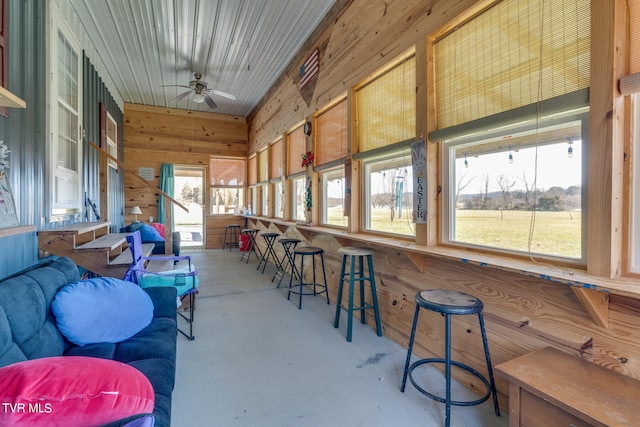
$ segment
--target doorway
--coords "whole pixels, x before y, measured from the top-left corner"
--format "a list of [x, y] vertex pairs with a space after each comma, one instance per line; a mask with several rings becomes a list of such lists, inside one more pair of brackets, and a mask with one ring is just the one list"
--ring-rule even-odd
[[186, 207], [189, 211], [188, 213], [181, 208], [176, 206], [174, 209], [174, 217], [175, 231], [180, 232], [180, 245], [181, 249], [204, 249], [206, 240], [205, 236], [204, 217], [205, 193], [204, 189], [205, 181], [205, 168], [196, 166], [186, 166], [174, 165], [174, 198]]

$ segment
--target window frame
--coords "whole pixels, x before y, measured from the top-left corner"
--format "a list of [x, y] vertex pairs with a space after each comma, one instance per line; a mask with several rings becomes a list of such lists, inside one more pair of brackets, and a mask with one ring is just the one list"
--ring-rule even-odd
[[[81, 215], [83, 206], [82, 190], [83, 152], [82, 130], [83, 116], [83, 51], [82, 46], [55, 6], [51, 3], [50, 7], [51, 15], [50, 25], [48, 29], [48, 75], [52, 76], [47, 93], [47, 104], [53, 106], [47, 116], [47, 133], [50, 137], [48, 144], [47, 157], [48, 171], [47, 176], [48, 182], [45, 199], [48, 206], [46, 210], [51, 216], [51, 220], [57, 220], [65, 217]], [[77, 129], [73, 130], [75, 134], [73, 140], [76, 145], [74, 152], [76, 170], [58, 167], [58, 153], [60, 149], [58, 141], [60, 135], [59, 104], [61, 103], [59, 95], [60, 78], [59, 71], [59, 45], [60, 35], [76, 55], [76, 66], [74, 71], [76, 75], [76, 105], [72, 112], [77, 120]], [[76, 191], [68, 192], [74, 197], [67, 199], [59, 199], [58, 189], [60, 182], [76, 187]]]
[[[388, 232], [371, 228], [372, 215], [369, 208], [374, 207], [371, 198], [371, 170], [372, 164], [377, 164], [391, 161], [395, 159], [405, 161], [404, 167], [408, 170], [412, 168], [410, 147], [408, 149], [405, 143], [396, 144], [394, 149], [389, 149], [382, 151], [382, 154], [365, 156], [362, 160], [362, 194], [361, 198], [362, 208], [362, 230], [367, 233], [376, 234], [395, 237], [408, 240], [416, 240], [416, 225], [413, 221], [413, 208], [407, 208], [408, 212], [407, 214], [410, 221], [410, 228], [413, 227], [413, 234]], [[413, 187], [413, 178], [411, 181], [411, 187]], [[408, 189], [403, 189], [403, 192]]]
[[[234, 208], [233, 214], [239, 214], [244, 207], [247, 188], [245, 184], [247, 175], [248, 159], [230, 158], [217, 157], [213, 156], [209, 160], [209, 194], [210, 198], [209, 215], [228, 215], [231, 213], [223, 212], [214, 212], [216, 197], [215, 192], [220, 191], [227, 193], [234, 190], [237, 192], [237, 201], [238, 205]], [[232, 177], [236, 179], [236, 184], [229, 184], [230, 180], [225, 181], [217, 178], [221, 176], [228, 177], [229, 175], [223, 173], [219, 174], [212, 163], [218, 160], [225, 162], [233, 161], [242, 162], [242, 170], [240, 170], [238, 175], [232, 174]]]
[[[581, 266], [587, 266], [587, 249], [588, 213], [587, 208], [589, 148], [589, 112], [582, 109], [578, 111], [571, 111], [551, 117], [532, 121], [524, 121], [512, 126], [501, 127], [488, 132], [479, 132], [469, 138], [461, 137], [446, 141], [441, 141], [442, 147], [441, 165], [442, 175], [442, 194], [440, 210], [440, 239], [441, 243], [448, 246], [464, 248], [474, 248], [486, 253], [514, 256], [528, 256], [568, 265]], [[451, 156], [451, 152], [458, 146], [475, 142], [480, 142], [489, 138], [501, 135], [506, 136], [522, 131], [543, 129], [548, 125], [566, 123], [579, 120], [581, 124], [582, 152], [581, 217], [581, 254], [579, 258], [564, 257], [558, 255], [525, 251], [495, 246], [485, 245], [456, 241], [452, 238], [455, 219], [452, 215], [455, 211], [453, 191], [454, 193], [456, 185], [456, 171], [451, 162], [455, 163], [455, 156]]]
[[299, 173], [286, 178], [291, 181], [291, 184], [291, 216], [292, 220], [298, 222], [305, 222], [306, 220], [305, 215], [306, 207], [304, 204], [304, 191], [301, 199], [302, 205], [302, 216], [300, 219], [298, 216], [298, 186], [297, 184], [300, 180], [302, 184], [302, 189], [306, 190], [306, 175], [303, 173]]
[[335, 227], [345, 229], [349, 227], [349, 216], [343, 214], [343, 218], [344, 224], [329, 223], [328, 212], [328, 208], [329, 208], [327, 187], [329, 179], [334, 175], [339, 175], [343, 181], [342, 190], [342, 208], [344, 213], [345, 204], [347, 201], [345, 193], [346, 185], [346, 173], [344, 164], [339, 166], [325, 169], [319, 172], [321, 185], [320, 192], [320, 220], [322, 226]]

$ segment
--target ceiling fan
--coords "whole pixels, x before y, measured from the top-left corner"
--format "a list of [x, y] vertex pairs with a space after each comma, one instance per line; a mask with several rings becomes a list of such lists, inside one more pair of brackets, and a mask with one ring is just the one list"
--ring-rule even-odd
[[234, 95], [221, 91], [207, 88], [208, 83], [201, 80], [202, 74], [196, 72], [194, 75], [195, 79], [189, 82], [189, 85], [163, 85], [163, 87], [182, 87], [190, 89], [175, 97], [169, 102], [174, 103], [179, 102], [190, 94], [193, 93], [192, 101], [198, 103], [206, 102], [211, 109], [216, 109], [217, 105], [211, 97], [210, 94], [226, 97], [232, 100], [237, 100]]

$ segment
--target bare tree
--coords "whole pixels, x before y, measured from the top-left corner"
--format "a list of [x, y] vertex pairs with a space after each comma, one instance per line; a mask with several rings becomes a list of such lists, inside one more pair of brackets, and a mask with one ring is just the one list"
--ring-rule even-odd
[[523, 183], [525, 187], [524, 198], [524, 202], [528, 209], [531, 206], [532, 194], [535, 188], [533, 187], [535, 187], [533, 183], [529, 184], [527, 180], [526, 173], [523, 171], [521, 180]]
[[462, 174], [458, 180], [457, 178], [457, 182], [455, 198], [455, 203], [456, 207], [459, 200], [460, 195], [465, 188], [469, 186], [469, 184], [473, 181], [474, 177], [467, 177], [467, 175], [466, 174]]
[[487, 209], [488, 199], [489, 177], [488, 175], [484, 175], [481, 180], [480, 195], [481, 198], [480, 203], [481, 209], [485, 210]]
[[496, 179], [496, 184], [500, 190], [502, 194], [502, 198], [503, 202], [501, 208], [501, 209], [505, 209], [509, 206], [510, 196], [510, 191], [515, 185], [517, 181], [514, 179], [509, 178], [502, 174]]

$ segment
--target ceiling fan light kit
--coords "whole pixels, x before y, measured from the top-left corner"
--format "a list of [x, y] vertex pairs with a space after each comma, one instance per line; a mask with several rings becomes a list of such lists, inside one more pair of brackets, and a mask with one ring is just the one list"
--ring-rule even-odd
[[202, 74], [198, 73], [194, 73], [195, 80], [190, 81], [188, 86], [186, 85], [166, 85], [163, 87], [184, 87], [190, 89], [175, 97], [169, 102], [174, 103], [179, 102], [190, 94], [193, 93], [192, 101], [198, 104], [205, 102], [211, 109], [215, 109], [218, 107], [209, 94], [213, 94], [233, 100], [237, 99], [234, 95], [224, 92], [208, 88], [208, 83], [201, 80]]

